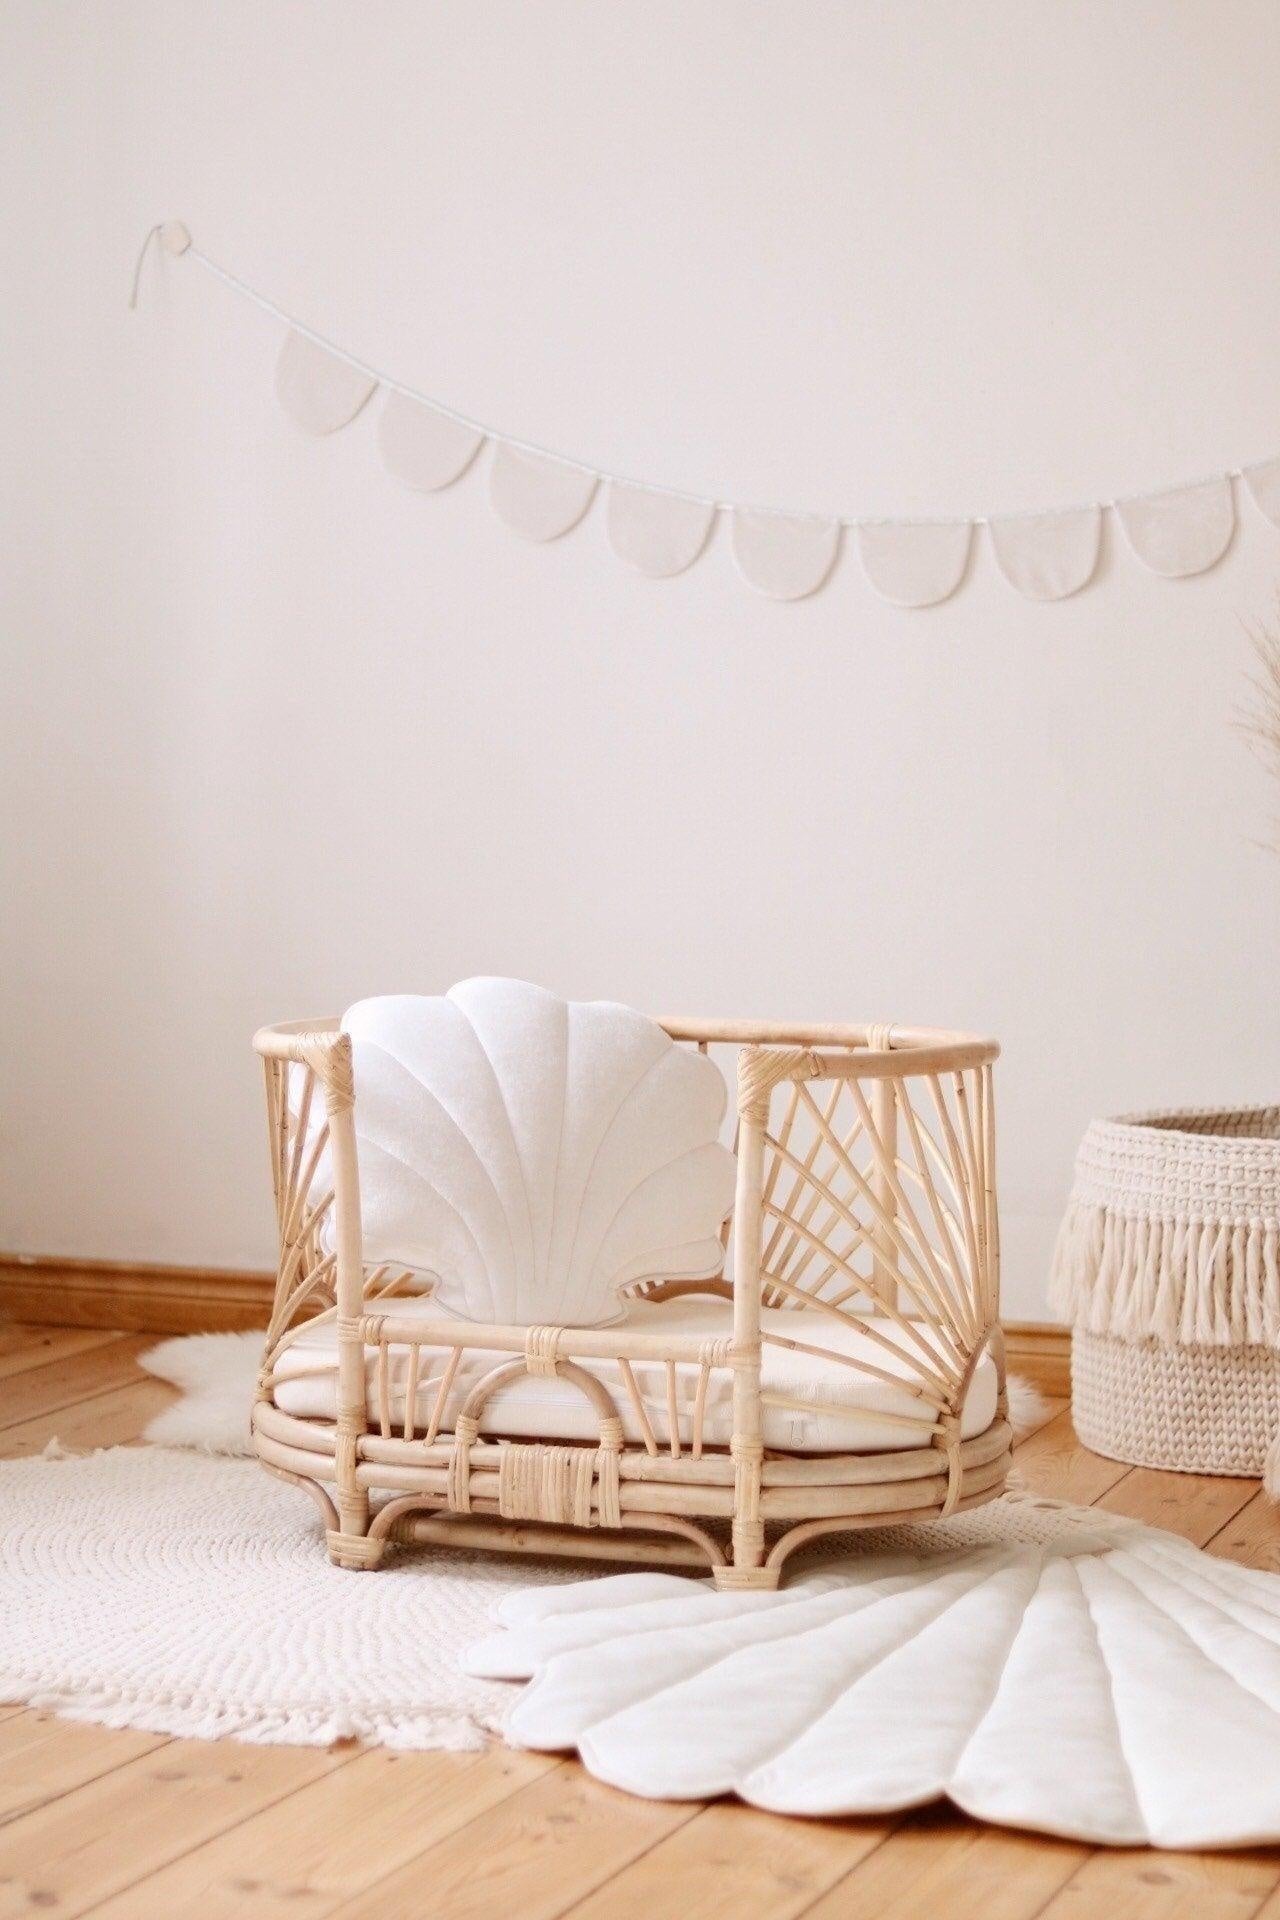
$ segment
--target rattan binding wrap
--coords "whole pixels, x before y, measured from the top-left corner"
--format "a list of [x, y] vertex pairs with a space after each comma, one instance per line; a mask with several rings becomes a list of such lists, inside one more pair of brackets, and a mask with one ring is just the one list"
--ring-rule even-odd
[[1073, 1410], [1080, 1439], [1100, 1453], [1143, 1466], [1217, 1474], [1266, 1474], [1269, 1492], [1280, 1492], [1280, 1108], [1162, 1112], [1091, 1123], [1078, 1152], [1074, 1190], [1055, 1253], [1052, 1296], [1073, 1323]]

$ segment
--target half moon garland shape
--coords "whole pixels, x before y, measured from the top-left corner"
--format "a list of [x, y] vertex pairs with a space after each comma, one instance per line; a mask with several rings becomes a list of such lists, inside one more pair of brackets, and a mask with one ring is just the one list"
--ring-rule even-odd
[[134, 301], [152, 242], [171, 259], [191, 260], [283, 322], [287, 330], [276, 372], [276, 392], [285, 414], [310, 435], [329, 435], [352, 423], [383, 386], [377, 440], [387, 471], [404, 486], [426, 494], [451, 486], [478, 463], [489, 443], [487, 489], [494, 512], [509, 528], [534, 542], [556, 541], [588, 517], [600, 491], [609, 545], [631, 568], [652, 578], [669, 578], [690, 569], [710, 546], [716, 523], [724, 516], [737, 572], [757, 593], [780, 602], [804, 599], [828, 584], [850, 546], [856, 546], [866, 581], [879, 596], [900, 608], [925, 608], [948, 600], [975, 572], [976, 537], [985, 529], [997, 573], [1021, 596], [1041, 603], [1069, 598], [1096, 579], [1106, 517], [1111, 514], [1125, 538], [1107, 550], [1124, 548], [1148, 570], [1170, 581], [1204, 572], [1218, 563], [1233, 545], [1238, 519], [1237, 481], [1257, 517], [1280, 528], [1280, 457], [1226, 469], [1191, 484], [1029, 512], [976, 514], [926, 520], [786, 511], [700, 495], [619, 474], [503, 433], [385, 375], [302, 324], [198, 249], [180, 222], [152, 227], [134, 273]]

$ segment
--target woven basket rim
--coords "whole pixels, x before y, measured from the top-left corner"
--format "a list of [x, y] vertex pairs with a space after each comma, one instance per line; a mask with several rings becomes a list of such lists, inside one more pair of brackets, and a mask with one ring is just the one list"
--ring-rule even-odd
[[[1259, 1149], [1271, 1149], [1280, 1165], [1280, 1105], [1261, 1105], [1244, 1107], [1213, 1106], [1158, 1109], [1095, 1119], [1089, 1123], [1087, 1133], [1118, 1138], [1143, 1137], [1210, 1153], [1227, 1154], [1244, 1147], [1256, 1155]], [[1231, 1122], [1232, 1132], [1215, 1132], [1193, 1122]]]

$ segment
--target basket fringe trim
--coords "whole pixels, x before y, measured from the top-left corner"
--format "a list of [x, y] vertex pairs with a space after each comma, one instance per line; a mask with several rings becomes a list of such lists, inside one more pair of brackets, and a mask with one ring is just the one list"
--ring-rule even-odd
[[1132, 1341], [1150, 1338], [1181, 1345], [1280, 1346], [1280, 1221], [1260, 1217], [1249, 1221], [1133, 1215], [1073, 1199], [1067, 1210], [1055, 1247], [1050, 1288], [1051, 1302], [1075, 1327]]
[[1131, 1341], [1151, 1338], [1187, 1346], [1280, 1346], [1280, 1108], [1162, 1111], [1091, 1122], [1077, 1154], [1072, 1195], [1054, 1252], [1050, 1299], [1078, 1328]]

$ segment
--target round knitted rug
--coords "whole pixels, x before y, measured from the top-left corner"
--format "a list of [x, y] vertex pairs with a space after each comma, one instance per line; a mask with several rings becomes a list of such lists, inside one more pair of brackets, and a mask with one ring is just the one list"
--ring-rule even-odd
[[555, 1563], [440, 1551], [396, 1555], [374, 1576], [331, 1567], [315, 1508], [301, 1492], [268, 1476], [257, 1463], [168, 1449], [119, 1447], [85, 1456], [0, 1462], [0, 1699], [40, 1707], [68, 1717], [183, 1736], [325, 1746], [347, 1736], [399, 1749], [475, 1748], [500, 1727], [514, 1689], [461, 1671], [462, 1650], [491, 1629], [495, 1604], [512, 1590], [584, 1576]]

